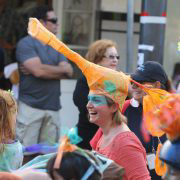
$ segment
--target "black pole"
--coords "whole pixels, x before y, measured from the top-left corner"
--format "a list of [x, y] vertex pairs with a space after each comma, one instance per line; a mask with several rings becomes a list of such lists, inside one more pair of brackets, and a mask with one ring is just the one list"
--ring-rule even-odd
[[164, 64], [163, 63], [164, 40], [165, 34], [166, 20], [167, 0], [142, 0], [142, 10], [140, 20], [140, 37], [138, 51], [138, 65], [142, 64], [146, 61], [156, 61], [162, 64]]

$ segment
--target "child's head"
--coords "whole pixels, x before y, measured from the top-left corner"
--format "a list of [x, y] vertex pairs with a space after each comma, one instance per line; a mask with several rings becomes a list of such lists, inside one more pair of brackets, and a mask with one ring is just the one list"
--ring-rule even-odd
[[3, 144], [9, 140], [14, 139], [15, 135], [15, 127], [16, 117], [17, 109], [17, 105], [15, 100], [10, 92], [6, 91], [0, 89], [0, 143]]
[[[64, 152], [63, 155], [61, 163], [59, 168], [54, 168], [54, 164], [56, 159], [56, 156], [55, 156], [48, 161], [47, 165], [47, 169], [48, 173], [51, 177], [54, 180], [60, 179], [65, 180], [63, 179], [70, 180], [72, 179], [77, 180], [82, 179], [95, 180], [99, 180], [101, 179], [101, 175], [99, 171], [96, 169], [95, 160], [87, 154], [85, 156], [85, 152], [81, 153], [79, 151], [75, 151], [73, 152]], [[94, 163], [91, 162], [93, 161]], [[87, 157], [88, 155], [88, 159]]]

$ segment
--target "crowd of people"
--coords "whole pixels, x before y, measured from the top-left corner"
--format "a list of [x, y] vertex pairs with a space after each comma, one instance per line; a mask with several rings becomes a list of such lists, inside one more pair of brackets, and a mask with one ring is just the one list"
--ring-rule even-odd
[[[150, 179], [154, 180], [163, 179], [158, 174], [156, 170], [156, 155], [168, 166], [166, 173], [165, 178], [172, 178], [176, 179], [180, 178], [180, 155], [179, 151], [180, 143], [180, 112], [178, 108], [180, 104], [180, 96], [172, 87], [169, 79], [161, 64], [154, 61], [148, 61], [138, 67], [135, 72], [129, 75], [118, 71], [117, 67], [120, 57], [117, 50], [116, 42], [105, 39], [97, 40], [90, 45], [87, 53], [85, 59], [76, 53], [72, 51], [65, 45], [59, 41], [61, 47], [56, 51], [56, 43], [45, 44], [46, 41], [38, 38], [31, 34], [20, 39], [16, 46], [16, 56], [18, 67], [14, 69], [16, 73], [11, 79], [12, 82], [18, 83], [18, 99], [14, 97], [13, 92], [0, 89], [0, 180], [21, 179], [74, 180], [101, 180], [99, 179], [110, 180], [122, 179], [129, 180], [146, 180]], [[68, 61], [73, 61], [82, 71], [82, 75], [78, 80], [73, 95], [73, 100], [79, 111], [79, 117], [77, 125], [78, 134], [83, 140], [75, 145], [71, 141], [71, 137], [61, 139], [58, 150], [52, 153], [44, 154], [40, 153], [26, 152], [24, 147], [40, 144], [47, 143], [50, 136], [52, 141], [57, 143], [60, 138], [60, 130], [61, 126], [60, 121], [59, 112], [61, 105], [59, 98], [61, 94], [60, 89], [60, 80], [63, 78], [71, 78], [73, 74], [73, 69]], [[142, 131], [143, 122], [144, 98], [148, 94], [142, 87], [152, 90], [164, 90], [167, 94], [161, 102], [158, 113], [152, 108], [154, 125], [157, 130], [158, 128], [166, 134], [160, 137], [156, 137], [150, 134], [148, 142], [144, 138]], [[56, 35], [57, 31], [57, 24], [58, 20], [53, 9], [46, 6], [39, 6], [34, 9], [32, 16], [37, 19], [52, 34]], [[0, 78], [3, 76], [4, 67], [3, 61], [1, 61]], [[161, 147], [160, 155], [156, 153], [159, 143], [165, 144]], [[0, 59], [4, 59], [3, 51], [0, 48]], [[155, 101], [153, 107], [157, 107]], [[162, 116], [165, 120], [161, 121]]]

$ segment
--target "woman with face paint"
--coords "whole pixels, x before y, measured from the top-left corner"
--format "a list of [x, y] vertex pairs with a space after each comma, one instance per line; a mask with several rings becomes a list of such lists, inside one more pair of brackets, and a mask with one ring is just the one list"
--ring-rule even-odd
[[149, 173], [147, 169], [146, 162], [146, 153], [141, 143], [134, 133], [130, 131], [130, 130], [126, 124], [126, 118], [120, 113], [118, 104], [114, 102], [111, 98], [104, 95], [90, 93], [88, 97], [88, 102], [87, 107], [89, 114], [89, 121], [101, 127], [101, 132], [102, 130], [101, 136], [98, 132], [97, 136], [95, 135], [91, 142], [92, 148], [96, 151], [115, 161], [118, 164], [124, 167], [125, 171], [124, 179], [131, 179], [142, 180], [150, 179]]
[[[88, 100], [87, 96], [88, 98], [89, 89], [86, 78], [82, 75], [77, 81], [77, 82], [73, 95], [73, 101], [74, 103], [77, 107], [79, 111], [79, 117], [77, 125], [78, 131], [79, 136], [83, 139], [78, 145], [80, 147], [84, 149], [88, 149], [91, 150], [91, 146], [90, 146], [89, 142], [97, 131], [98, 127], [97, 125], [88, 122], [88, 112], [86, 107]], [[96, 64], [115, 70], [117, 70], [118, 60], [119, 62], [119, 56], [117, 51], [115, 42], [105, 39], [101, 39], [103, 40], [98, 40], [91, 44], [86, 55], [86, 59]]]
[[[128, 180], [149, 180], [150, 178], [149, 173], [147, 169], [146, 162], [146, 153], [141, 143], [134, 133], [130, 131], [125, 122], [125, 119], [120, 112], [122, 111], [122, 107], [127, 96], [128, 89], [128, 85], [130, 80], [129, 76], [121, 72], [119, 72], [97, 65], [86, 60], [78, 54], [69, 49], [65, 44], [60, 41], [53, 35], [41, 26], [37, 20], [32, 18], [29, 23], [29, 33], [46, 44], [48, 44], [59, 51], [78, 66], [86, 77], [90, 91], [89, 96], [89, 100], [87, 106], [90, 122], [94, 123], [100, 127], [102, 133], [97, 136], [95, 135], [91, 143], [92, 148], [96, 151], [114, 161], [125, 169], [125, 174], [123, 179]], [[39, 33], [33, 33], [36, 27]], [[46, 38], [43, 38], [45, 34]]]

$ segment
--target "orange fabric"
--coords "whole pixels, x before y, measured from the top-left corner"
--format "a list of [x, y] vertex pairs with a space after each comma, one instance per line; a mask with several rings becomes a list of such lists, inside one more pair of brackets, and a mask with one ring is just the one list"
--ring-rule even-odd
[[147, 135], [145, 130], [147, 129], [149, 133], [153, 136], [158, 136], [158, 137], [163, 135], [164, 133], [161, 129], [157, 128], [158, 127], [154, 125], [152, 119], [152, 115], [151, 117], [152, 111], [153, 111], [157, 110], [159, 106], [167, 100], [171, 94], [170, 93], [166, 91], [161, 89], [153, 88], [146, 87], [135, 81], [131, 79], [131, 81], [137, 85], [147, 94], [143, 99], [143, 126], [142, 130], [145, 138]]
[[57, 156], [54, 164], [54, 168], [58, 169], [60, 166], [63, 154], [63, 152], [72, 152], [76, 150], [77, 148], [77, 146], [70, 144], [70, 141], [67, 136], [63, 136], [65, 137], [62, 137], [60, 147], [59, 145]]
[[[155, 136], [160, 136], [166, 133], [168, 138], [172, 141], [173, 141], [179, 138], [180, 136], [180, 94], [172, 94], [165, 92], [167, 91], [160, 90], [162, 91], [154, 89], [156, 90], [153, 91], [157, 91], [160, 92], [154, 95], [150, 94], [150, 95], [145, 97], [143, 101], [143, 105], [145, 106], [144, 111], [144, 117], [145, 115], [144, 122], [146, 127], [151, 134]], [[159, 153], [162, 146], [162, 144], [159, 144], [157, 149], [155, 163], [155, 169], [156, 173], [160, 176], [162, 176], [166, 173], [167, 169], [166, 164], [159, 159]], [[159, 97], [155, 96], [159, 95]], [[156, 106], [153, 105], [155, 104]]]
[[161, 136], [165, 133], [161, 130], [156, 128], [153, 123], [151, 117], [151, 116], [147, 115], [150, 113], [151, 115], [151, 111], [153, 111], [169, 97], [167, 96], [171, 94], [169, 93], [164, 90], [158, 89], [152, 89], [154, 88], [147, 90], [148, 95], [143, 98], [143, 115], [145, 124], [144, 124], [147, 130], [154, 136]]
[[128, 86], [130, 78], [131, 77], [124, 74], [125, 73], [115, 71], [95, 64], [90, 62], [86, 60], [78, 54], [71, 50], [63, 43], [57, 39], [55, 35], [48, 31], [38, 20], [34, 18], [30, 18], [30, 19], [28, 27], [28, 33], [32, 36], [41, 41], [45, 44], [47, 44], [51, 46], [76, 64], [81, 70], [86, 77], [90, 91], [97, 94], [101, 94], [109, 97], [117, 103], [119, 104], [119, 108], [121, 112], [122, 108], [122, 107], [127, 96], [128, 90]]
[[[148, 113], [146, 117], [145, 116], [145, 121], [148, 125], [149, 121], [151, 121], [151, 125], [154, 131], [151, 132], [158, 132], [160, 134], [159, 132], [162, 132], [167, 134], [167, 136], [170, 140], [174, 140], [180, 137], [180, 98], [180, 94], [172, 94], [167, 96], [165, 102], [160, 104], [156, 109], [152, 109], [152, 111]], [[157, 136], [157, 133], [156, 134]]]
[[157, 174], [157, 175], [161, 176], [165, 175], [166, 171], [167, 171], [167, 167], [165, 163], [164, 162], [160, 160], [159, 155], [162, 145], [161, 143], [159, 144], [158, 144], [156, 156], [155, 161], [155, 170]]
[[15, 71], [13, 71], [10, 77], [10, 80], [12, 84], [18, 84], [20, 79], [19, 74], [19, 72], [17, 68]]

